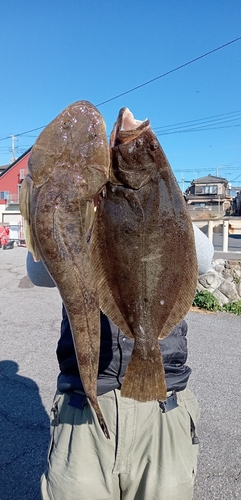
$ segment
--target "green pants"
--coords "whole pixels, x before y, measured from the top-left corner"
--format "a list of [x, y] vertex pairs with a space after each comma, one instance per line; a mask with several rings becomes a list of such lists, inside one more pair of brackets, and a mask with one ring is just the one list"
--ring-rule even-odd
[[88, 403], [81, 409], [69, 405], [69, 395], [57, 393], [54, 400], [55, 412], [51, 414], [51, 440], [48, 458], [48, 467], [41, 480], [42, 500], [192, 500], [198, 449], [198, 444], [193, 444], [194, 427], [199, 415], [197, 400], [189, 389], [177, 393], [178, 407], [163, 414], [157, 401], [142, 403], [126, 398], [121, 398], [119, 389], [100, 396], [98, 399], [111, 436], [110, 440], [106, 439], [100, 427], [95, 414]]

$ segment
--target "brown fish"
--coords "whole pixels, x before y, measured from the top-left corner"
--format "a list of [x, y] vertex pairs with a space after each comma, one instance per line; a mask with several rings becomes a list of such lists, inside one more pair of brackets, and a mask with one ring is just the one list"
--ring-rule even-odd
[[36, 259], [41, 258], [57, 285], [68, 315], [75, 347], [80, 375], [85, 392], [95, 411], [105, 435], [109, 438], [109, 434], [97, 401], [96, 390], [99, 356], [100, 333], [99, 306], [98, 296], [89, 259], [89, 249], [86, 242], [88, 227], [86, 223], [94, 196], [101, 190], [107, 179], [109, 168], [109, 148], [104, 120], [98, 110], [88, 101], [79, 101], [65, 108], [40, 134], [31, 152], [28, 165], [29, 175], [25, 178], [20, 191], [20, 209], [29, 227], [27, 231], [27, 242]]
[[150, 126], [149, 119], [142, 122], [135, 120], [132, 114], [127, 108], [123, 108], [120, 112], [111, 137], [112, 154], [110, 180], [106, 186], [106, 195], [100, 198], [91, 238], [91, 259], [99, 290], [100, 307], [125, 334], [134, 338], [134, 347], [121, 390], [121, 395], [141, 401], [154, 400], [164, 400], [166, 396], [166, 388], [163, 364], [158, 339], [166, 337], [188, 312], [195, 294], [197, 281], [197, 262], [192, 224], [182, 195], [167, 159], [157, 139]]

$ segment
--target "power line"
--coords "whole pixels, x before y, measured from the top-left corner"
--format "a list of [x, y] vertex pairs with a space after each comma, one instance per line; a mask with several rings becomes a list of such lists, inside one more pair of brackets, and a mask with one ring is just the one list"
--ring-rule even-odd
[[[221, 128], [227, 128], [241, 126], [240, 124], [235, 124], [226, 126], [222, 126], [212, 127], [211, 126], [216, 124], [218, 125], [240, 119], [241, 117], [241, 110], [230, 112], [203, 118], [181, 122], [175, 124], [159, 126], [153, 128], [157, 136], [172, 134], [177, 133], [194, 131], [211, 130]], [[38, 136], [27, 136], [28, 133], [44, 128], [43, 126], [21, 133], [15, 134], [15, 138], [26, 134], [26, 137], [32, 137], [36, 138]], [[0, 141], [6, 140], [12, 137], [11, 135], [0, 139]], [[222, 119], [220, 118], [225, 117]]]
[[[200, 118], [195, 120], [191, 120], [174, 124], [171, 124], [167, 126], [161, 126], [153, 128], [153, 130], [158, 130], [170, 128], [175, 128], [181, 126], [181, 127], [199, 124], [202, 125], [218, 122], [219, 123], [223, 123], [223, 121], [232, 121], [241, 118], [241, 111], [240, 110], [216, 115], [209, 117]], [[232, 115], [234, 116], [229, 116]]]
[[119, 94], [96, 105], [97, 107], [107, 103], [116, 99], [122, 96], [132, 92], [153, 82], [185, 67], [217, 51], [222, 49], [227, 46], [241, 40], [241, 36], [228, 42], [216, 48], [209, 51], [204, 54], [193, 59], [179, 66], [160, 75], [146, 82], [134, 87], [131, 89]]
[[235, 158], [232, 162], [230, 162], [229, 166], [230, 164], [230, 166], [234, 164], [236, 161], [237, 159], [238, 161], [238, 159], [241, 155], [241, 151]]
[[[28, 133], [38, 130], [42, 129], [46, 126], [41, 126], [43, 127], [34, 128], [36, 129], [28, 130], [28, 131], [16, 134], [15, 133], [15, 137], [16, 137], [27, 134]], [[12, 137], [11, 136], [11, 135], [8, 136], [0, 139], [0, 141], [6, 140]]]
[[241, 175], [241, 174], [239, 175], [234, 179], [229, 182], [233, 182], [237, 180], [235, 179], [238, 179]]
[[228, 128], [240, 127], [241, 125], [241, 124], [237, 124], [235, 125], [230, 125], [213, 127], [209, 126], [210, 127], [204, 127], [194, 128], [182, 130], [165, 131], [157, 133], [156, 132], [156, 136], [168, 135], [180, 133], [195, 132], [210, 130], [214, 130]]
[[[201, 55], [183, 64], [156, 77], [130, 89], [113, 97], [101, 102], [101, 103], [94, 105], [97, 107], [112, 101], [122, 96], [132, 92], [138, 89], [148, 85], [153, 82], [181, 69], [201, 59], [234, 43], [241, 40], [241, 36], [236, 38]], [[14, 135], [16, 137], [30, 133], [44, 128], [46, 126], [42, 126]], [[8, 136], [0, 139], [0, 141], [6, 140], [12, 137], [12, 135]]]

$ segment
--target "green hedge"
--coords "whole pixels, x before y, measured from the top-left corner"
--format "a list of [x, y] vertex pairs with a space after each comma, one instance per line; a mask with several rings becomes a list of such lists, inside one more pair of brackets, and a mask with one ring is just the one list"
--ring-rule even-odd
[[237, 315], [241, 315], [241, 300], [240, 300], [236, 302], [228, 303], [222, 306], [221, 307], [219, 303], [215, 296], [210, 292], [206, 290], [202, 290], [202, 291], [196, 293], [196, 294], [193, 301], [193, 306], [195, 306], [212, 311], [223, 311], [232, 313]]

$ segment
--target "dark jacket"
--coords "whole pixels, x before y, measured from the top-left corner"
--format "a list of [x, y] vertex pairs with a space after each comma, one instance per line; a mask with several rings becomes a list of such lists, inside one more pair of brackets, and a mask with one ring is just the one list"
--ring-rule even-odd
[[[105, 393], [116, 388], [120, 389], [126, 369], [130, 359], [133, 347], [133, 341], [122, 333], [112, 322], [109, 318], [101, 312], [101, 338], [99, 367], [97, 385], [97, 391], [98, 395]], [[179, 391], [185, 388], [192, 369], [185, 365], [187, 357], [187, 344], [186, 340], [187, 324], [185, 320], [183, 320], [165, 339], [159, 341], [164, 363], [167, 387], [167, 391], [174, 390]], [[58, 343], [57, 350], [57, 356], [60, 368], [60, 374], [58, 378], [58, 389], [62, 392], [67, 392], [73, 390], [84, 390], [79, 375], [74, 347], [68, 318], [64, 306], [63, 308], [63, 317], [61, 325], [61, 336]]]

